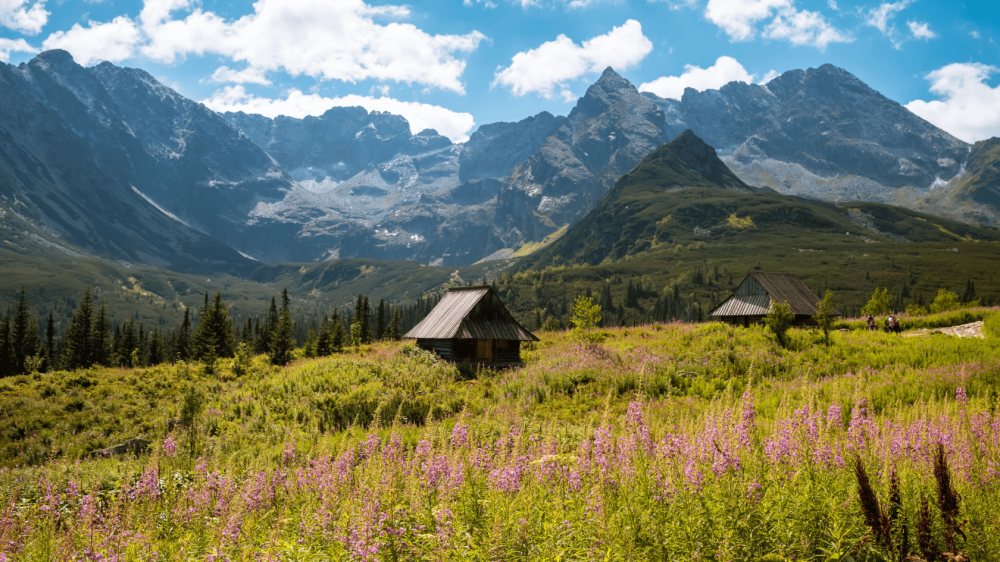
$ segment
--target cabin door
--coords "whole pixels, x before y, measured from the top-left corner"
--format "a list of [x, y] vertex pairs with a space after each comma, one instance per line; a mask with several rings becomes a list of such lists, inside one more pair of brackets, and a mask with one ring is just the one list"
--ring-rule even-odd
[[477, 346], [476, 359], [488, 362], [492, 362], [492, 356], [493, 340], [489, 339], [481, 339], [477, 341]]

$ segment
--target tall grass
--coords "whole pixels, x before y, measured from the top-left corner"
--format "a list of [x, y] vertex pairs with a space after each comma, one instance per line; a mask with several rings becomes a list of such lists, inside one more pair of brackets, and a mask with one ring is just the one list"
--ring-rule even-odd
[[[44, 374], [0, 383], [0, 461], [0, 555], [10, 559], [246, 560], [579, 559], [755, 560], [769, 554], [788, 560], [888, 560], [890, 555], [874, 538], [857, 497], [853, 463], [860, 458], [877, 495], [887, 502], [890, 473], [898, 473], [903, 521], [915, 538], [921, 498], [934, 497], [934, 452], [943, 444], [961, 500], [959, 515], [968, 538], [958, 546], [974, 560], [994, 560], [1000, 545], [1000, 415], [997, 411], [1000, 352], [986, 341], [943, 337], [922, 339], [867, 332], [838, 333], [828, 348], [814, 332], [792, 330], [787, 349], [777, 347], [763, 330], [677, 323], [604, 331], [584, 344], [569, 333], [551, 334], [524, 352], [526, 367], [467, 378], [456, 368], [410, 346], [384, 345], [276, 369], [259, 357], [248, 375], [233, 378], [224, 364], [211, 376], [191, 365]], [[152, 441], [150, 453], [121, 457], [91, 457], [88, 452], [134, 436]], [[182, 403], [194, 391], [205, 406], [187, 426], [179, 423]], [[932, 532], [942, 541], [944, 528], [936, 511]]]

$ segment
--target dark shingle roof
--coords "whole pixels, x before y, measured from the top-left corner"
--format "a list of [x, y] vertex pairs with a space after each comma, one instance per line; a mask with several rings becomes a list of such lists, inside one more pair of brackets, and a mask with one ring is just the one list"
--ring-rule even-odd
[[[540, 341], [535, 336], [517, 322], [507, 310], [490, 286], [475, 287], [452, 288], [426, 317], [403, 337], [408, 338], [431, 339], [499, 339], [529, 341]], [[480, 303], [487, 305], [487, 314], [469, 318]]]
[[[757, 316], [766, 315], [772, 302], [788, 302], [794, 315], [814, 316], [818, 311], [816, 304], [821, 299], [794, 275], [786, 273], [762, 272], [752, 272], [738, 285], [737, 289], [745, 283], [747, 278], [752, 278], [766, 291], [767, 295], [736, 295], [736, 291], [708, 315], [713, 316]], [[832, 316], [842, 316], [839, 311], [834, 310]]]

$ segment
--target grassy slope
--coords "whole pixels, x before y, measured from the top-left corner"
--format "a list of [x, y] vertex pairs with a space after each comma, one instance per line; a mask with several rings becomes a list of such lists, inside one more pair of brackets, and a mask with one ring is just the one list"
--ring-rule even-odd
[[[393, 344], [275, 369], [258, 360], [250, 374], [233, 378], [225, 364], [211, 376], [197, 366], [164, 366], [143, 370], [100, 370], [18, 377], [0, 384], [0, 459], [4, 465], [43, 465], [0, 474], [0, 505], [19, 505], [5, 514], [12, 530], [25, 526], [24, 554], [40, 555], [47, 548], [113, 550], [128, 545], [168, 557], [273, 551], [290, 556], [343, 556], [350, 548], [341, 529], [354, 530], [363, 542], [376, 499], [403, 543], [393, 543], [411, 558], [585, 557], [595, 544], [632, 558], [709, 559], [722, 548], [732, 559], [749, 560], [774, 551], [796, 560], [851, 551], [856, 560], [875, 560], [846, 459], [857, 453], [876, 474], [893, 467], [901, 473], [905, 518], [913, 524], [920, 494], [935, 494], [928, 457], [937, 434], [946, 439], [969, 537], [962, 550], [981, 557], [1000, 548], [995, 512], [1000, 503], [990, 467], [1000, 466], [1000, 442], [989, 427], [997, 405], [999, 347], [990, 342], [943, 337], [918, 339], [863, 332], [835, 334], [833, 347], [821, 346], [814, 332], [793, 331], [790, 350], [776, 348], [764, 331], [712, 325], [671, 324], [596, 332], [598, 344], [584, 345], [571, 333], [548, 334], [525, 353], [525, 369], [464, 380], [459, 371], [410, 348]], [[186, 391], [192, 384], [206, 401], [197, 425], [195, 447], [201, 468], [187, 458], [187, 433], [180, 431], [177, 455], [77, 461], [90, 450], [137, 436], [149, 438], [158, 452]], [[86, 518], [76, 519], [80, 501], [67, 494], [61, 523], [44, 512], [46, 485], [62, 491], [70, 480], [85, 491], [100, 490], [115, 525], [88, 530]], [[154, 469], [164, 478], [154, 499], [136, 483]], [[443, 509], [457, 534], [435, 538], [419, 529], [440, 526]], [[203, 490], [228, 507], [215, 515], [198, 500]], [[749, 442], [737, 430], [747, 420], [746, 389], [752, 390]], [[141, 532], [137, 539], [103, 542], [123, 528]], [[633, 442], [646, 431], [656, 449], [643, 453]], [[625, 413], [632, 403], [641, 404], [645, 422]], [[289, 486], [267, 493], [280, 472]], [[969, 404], [955, 402], [959, 385], [965, 390]], [[119, 490], [135, 496], [135, 501], [113, 500]], [[469, 434], [463, 446], [456, 425]], [[461, 473], [458, 485], [443, 475]]]

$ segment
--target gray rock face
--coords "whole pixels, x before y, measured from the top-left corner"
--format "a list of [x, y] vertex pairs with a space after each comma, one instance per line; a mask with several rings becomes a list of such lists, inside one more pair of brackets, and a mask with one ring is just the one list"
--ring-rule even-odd
[[565, 225], [577, 221], [592, 208], [620, 176], [632, 169], [645, 155], [667, 140], [664, 113], [656, 104], [639, 93], [635, 87], [609, 67], [579, 101], [568, 117], [534, 155], [515, 167], [505, 181], [497, 200], [496, 220], [501, 246], [490, 248], [495, 251], [505, 247], [516, 247], [525, 242], [537, 240]]
[[[249, 266], [252, 262], [206, 232], [214, 228], [235, 235], [239, 213], [228, 213], [233, 201], [251, 201], [278, 185], [264, 177], [270, 169], [270, 159], [204, 109], [164, 87], [149, 88], [150, 77], [141, 71], [117, 69], [108, 86], [107, 67], [82, 68], [64, 51], [49, 51], [20, 66], [0, 65], [0, 203], [57, 245], [61, 239], [107, 257], [151, 264], [183, 271], [231, 269]], [[212, 172], [217, 163], [202, 158], [204, 131], [213, 126], [231, 142], [227, 148], [241, 159], [225, 175]], [[203, 213], [182, 218], [165, 209], [177, 200], [201, 205]], [[174, 109], [169, 116], [150, 109], [166, 106]], [[185, 136], [178, 136], [177, 120], [186, 124]], [[141, 96], [131, 87], [141, 83]]]
[[[873, 201], [892, 201], [898, 188], [930, 189], [937, 181], [947, 181], [958, 173], [968, 153], [968, 145], [909, 112], [906, 108], [876, 92], [847, 71], [828, 64], [815, 69], [789, 71], [762, 86], [735, 82], [713, 91], [686, 90], [680, 101], [648, 96], [664, 109], [667, 126], [675, 132], [688, 127], [724, 155], [724, 159], [748, 183], [767, 185], [779, 191], [825, 199], [860, 198]], [[855, 181], [859, 177], [870, 181]]]

